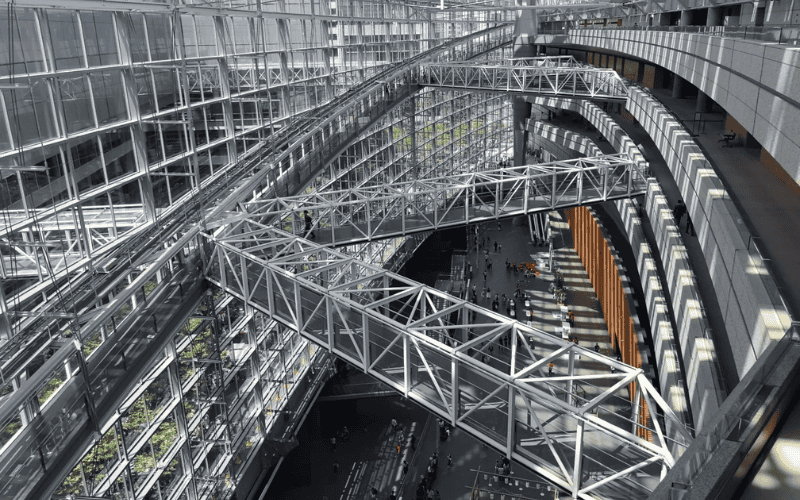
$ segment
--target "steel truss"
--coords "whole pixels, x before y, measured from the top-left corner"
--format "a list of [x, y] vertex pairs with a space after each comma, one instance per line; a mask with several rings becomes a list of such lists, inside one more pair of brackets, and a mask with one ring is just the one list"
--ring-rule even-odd
[[[92, 249], [104, 247], [116, 241], [119, 235], [148, 223], [147, 217], [142, 207], [138, 206], [122, 207], [101, 207], [85, 207], [32, 218], [24, 211], [5, 211], [7, 226], [0, 228], [0, 238], [6, 239], [11, 250], [8, 254], [3, 254], [0, 266], [0, 277], [4, 279], [19, 278], [43, 278], [66, 271], [90, 255]], [[26, 227], [24, 232], [16, 230], [20, 226]]]
[[321, 244], [341, 245], [463, 225], [531, 213], [644, 194], [647, 181], [647, 171], [623, 153], [595, 157], [475, 172], [454, 173], [450, 176], [395, 183], [390, 185], [366, 186], [346, 190], [319, 192], [303, 195], [262, 200], [244, 205], [249, 214], [229, 215], [235, 218], [251, 217], [256, 220], [269, 222], [300, 235], [304, 228], [303, 211], [308, 210], [313, 216], [314, 240]]
[[[417, 80], [419, 62], [454, 57], [472, 57], [508, 43], [513, 32], [509, 26], [500, 26], [462, 37], [415, 56], [376, 77], [371, 78], [316, 109], [314, 116], [294, 119], [253, 148], [236, 162], [230, 163], [219, 169], [211, 178], [202, 180], [200, 188], [193, 188], [166, 209], [156, 214], [146, 213], [153, 200], [139, 208], [144, 215], [136, 219], [137, 227], [125, 226], [130, 207], [123, 207], [122, 217], [117, 217], [118, 207], [100, 224], [97, 218], [93, 230], [84, 223], [86, 207], [74, 199], [63, 201], [43, 210], [29, 210], [26, 217], [13, 215], [0, 234], [11, 242], [23, 240], [32, 244], [17, 246], [3, 255], [4, 279], [40, 277], [11, 297], [0, 297], [0, 311], [8, 310], [3, 301], [18, 304], [36, 302], [23, 309], [42, 306], [38, 299], [44, 291], [52, 289], [54, 284], [66, 278], [69, 282], [63, 287], [68, 290], [74, 288], [75, 276], [84, 276], [93, 263], [112, 254], [115, 248], [135, 246], [134, 238], [143, 231], [154, 231], [169, 218], [177, 220], [186, 208], [204, 205], [216, 205], [212, 213], [232, 209], [239, 202], [253, 195], [270, 194], [279, 188], [284, 192], [292, 192], [300, 187], [298, 181], [309, 178], [310, 172], [334, 158], [381, 116], [419, 87], [410, 83]], [[139, 171], [124, 175], [97, 190], [98, 195], [109, 192], [126, 183], [146, 177], [146, 172]], [[37, 222], [73, 220], [70, 225], [60, 231], [39, 231], [36, 227]], [[397, 83], [397, 90], [390, 95], [384, 93], [385, 82]], [[14, 335], [23, 330], [25, 325], [13, 325]], [[68, 239], [73, 236], [81, 236], [77, 243]], [[70, 139], [58, 139], [49, 146]], [[169, 61], [168, 67], [175, 66], [175, 61]]]
[[[250, 220], [236, 222], [207, 237], [214, 249], [205, 274], [221, 288], [402, 393], [452, 424], [458, 426], [569, 491], [573, 498], [609, 498], [624, 494], [626, 498], [645, 498], [676, 458], [670, 448], [685, 448], [691, 441], [691, 436], [641, 371], [452, 296], [325, 247]], [[484, 357], [490, 344], [504, 337], [509, 339], [509, 349], [490, 359]], [[669, 442], [664, 433], [665, 420], [680, 430], [682, 443]], [[651, 430], [655, 443], [636, 436], [637, 430]], [[550, 362], [555, 366], [554, 376], [547, 376]]]
[[[614, 69], [601, 69], [579, 64], [574, 60], [561, 61], [563, 58], [537, 57], [528, 59], [516, 58], [504, 64], [473, 64], [465, 63], [423, 64], [424, 74], [423, 84], [436, 87], [555, 96], [611, 100], [627, 100], [628, 89], [619, 74]], [[558, 66], [562, 61], [567, 65]]]

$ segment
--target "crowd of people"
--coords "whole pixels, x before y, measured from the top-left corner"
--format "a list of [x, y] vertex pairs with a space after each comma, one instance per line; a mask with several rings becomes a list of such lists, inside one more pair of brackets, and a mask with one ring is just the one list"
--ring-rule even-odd
[[433, 484], [436, 479], [438, 471], [438, 453], [434, 452], [429, 459], [426, 474], [420, 474], [420, 480], [416, 489], [416, 500], [440, 500], [441, 498], [439, 491], [433, 488]]

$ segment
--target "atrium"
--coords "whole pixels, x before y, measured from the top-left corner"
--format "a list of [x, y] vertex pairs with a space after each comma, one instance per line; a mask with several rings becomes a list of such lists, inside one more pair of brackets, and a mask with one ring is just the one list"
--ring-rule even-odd
[[[798, 498], [800, 409], [800, 208], [800, 4], [778, 0], [739, 1], [399, 0], [5, 0], [0, 20], [0, 500], [264, 500], [306, 425], [319, 425], [317, 405], [347, 365], [389, 396], [439, 422], [440, 437], [468, 440], [515, 465], [514, 472], [555, 498], [656, 500]], [[459, 233], [465, 249], [448, 257], [447, 279], [426, 281], [410, 270], [446, 234]], [[508, 492], [514, 476], [442, 493], [441, 498], [530, 499], [529, 493]], [[377, 493], [382, 500], [407, 486], [401, 462], [415, 446], [400, 429], [397, 452]], [[392, 443], [399, 424], [386, 422], [380, 434]], [[347, 497], [365, 498], [366, 483]]]

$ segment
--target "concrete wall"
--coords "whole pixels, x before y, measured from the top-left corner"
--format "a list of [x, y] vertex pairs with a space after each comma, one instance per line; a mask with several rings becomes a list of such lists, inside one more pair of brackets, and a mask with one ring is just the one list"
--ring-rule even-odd
[[[678, 356], [682, 357], [689, 392], [688, 397], [695, 428], [699, 430], [713, 415], [726, 396], [721, 384], [721, 375], [716, 364], [716, 351], [709, 335], [708, 324], [689, 262], [684, 258], [674, 258], [686, 254], [681, 234], [673, 219], [665, 197], [656, 181], [651, 181], [648, 187], [648, 195], [645, 199], [645, 207], [656, 237], [656, 242], [667, 277], [667, 284], [679, 333], [677, 337], [668, 330], [662, 330], [665, 311], [660, 305], [666, 300], [660, 290], [662, 284], [650, 279], [656, 268], [640, 274], [645, 295], [655, 297], [647, 302], [653, 333], [660, 379], [664, 398], [677, 410], [682, 409], [681, 394], [684, 383], [679, 381], [679, 374], [672, 373]], [[644, 159], [633, 141], [611, 117], [592, 102], [550, 98], [536, 98], [536, 104], [569, 109], [579, 112], [606, 138], [616, 151], [625, 152], [644, 163]], [[634, 223], [631, 214], [624, 207], [619, 213], [626, 223], [629, 241], [637, 258], [654, 255], [642, 243], [646, 243], [641, 227]], [[679, 345], [674, 349], [668, 349], [670, 339], [676, 339]]]
[[597, 147], [595, 143], [585, 136], [569, 130], [558, 127], [542, 121], [530, 120], [528, 123], [528, 131], [532, 134], [538, 136], [537, 141], [540, 145], [544, 139], [554, 149], [549, 151], [558, 158], [574, 158], [578, 156], [594, 156], [601, 155], [602, 151]]
[[696, 420], [695, 428], [700, 429], [717, 409], [722, 400], [716, 391], [709, 392], [707, 388], [701, 389], [695, 384], [691, 397], [687, 397], [686, 389], [688, 385], [681, 369], [679, 344], [669, 317], [669, 310], [664, 292], [664, 286], [658, 275], [654, 252], [646, 239], [638, 213], [638, 204], [628, 198], [615, 202], [631, 247], [635, 259], [644, 295], [645, 305], [648, 312], [660, 386], [664, 398], [676, 414], [688, 423], [692, 414]]
[[[673, 301], [673, 307], [682, 337], [677, 339], [670, 323], [661, 281], [658, 278], [652, 252], [645, 238], [638, 215], [631, 209], [631, 200], [624, 200], [617, 203], [637, 263], [651, 326], [660, 385], [663, 397], [678, 416], [690, 411], [697, 431], [715, 414], [726, 395], [717, 382], [721, 377], [714, 362], [716, 357], [714, 346], [707, 338], [708, 325], [687, 260], [672, 259], [672, 266], [664, 265], [664, 269], [671, 272], [675, 278], [666, 283]], [[614, 119], [591, 102], [552, 98], [535, 98], [535, 104], [580, 112], [609, 142], [619, 152], [625, 152], [644, 163], [644, 160], [635, 144]], [[657, 183], [653, 181], [648, 185], [647, 210], [651, 221], [658, 220], [653, 229], [659, 239], [660, 255], [671, 255], [675, 252], [685, 252], [680, 233]], [[684, 376], [680, 371], [679, 355], [688, 373]], [[689, 297], [695, 307], [680, 306]], [[702, 338], [702, 351], [696, 348], [696, 338]], [[685, 389], [688, 385], [689, 391], [688, 398]]]
[[712, 98], [746, 128], [790, 175], [800, 184], [800, 50], [786, 45], [769, 44], [756, 41], [696, 34], [662, 31], [577, 29], [570, 31], [568, 35], [539, 35], [536, 43], [567, 43], [616, 51], [667, 68], [693, 84]]
[[[630, 92], [627, 108], [650, 135], [666, 162], [687, 204], [716, 292], [740, 378], [751, 368], [760, 354], [770, 345], [782, 337], [790, 325], [790, 318], [781, 300], [774, 282], [758, 253], [750, 244], [750, 236], [720, 180], [706, 160], [702, 152], [679, 122], [666, 108], [644, 89], [633, 87]], [[647, 209], [656, 232], [665, 267], [668, 271], [669, 279], [681, 279], [681, 270], [673, 266], [682, 259], [682, 252], [671, 244], [673, 227], [669, 227], [669, 207], [659, 202], [659, 194], [649, 192]], [[685, 302], [687, 298], [680, 293], [672, 299]], [[684, 337], [683, 327], [679, 324], [681, 341]], [[702, 355], [703, 346], [697, 346], [698, 354]], [[660, 220], [666, 227], [657, 229]], [[693, 335], [688, 338], [700, 338]]]

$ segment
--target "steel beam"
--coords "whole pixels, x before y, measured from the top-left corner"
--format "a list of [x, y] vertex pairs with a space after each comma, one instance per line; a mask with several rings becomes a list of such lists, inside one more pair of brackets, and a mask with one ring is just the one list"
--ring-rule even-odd
[[529, 95], [625, 101], [628, 94], [627, 87], [617, 72], [612, 69], [595, 68], [591, 66], [579, 64], [573, 59], [542, 57], [535, 58], [516, 58], [503, 63], [429, 63], [423, 65], [425, 77], [422, 82], [425, 86], [465, 90], [499, 92], [523, 95]]
[[[622, 415], [629, 415], [630, 405], [626, 390], [630, 382], [641, 375], [641, 371], [505, 317], [319, 245], [252, 221], [238, 221], [216, 235], [206, 235], [219, 265], [209, 279], [258, 310], [345, 359], [365, 367], [367, 372], [448, 421], [455, 423], [523, 464], [557, 478], [556, 483], [572, 491], [577, 499], [592, 497], [581, 492], [580, 465], [577, 457], [571, 471], [559, 457], [565, 446], [580, 456], [586, 431], [603, 438], [593, 439], [617, 450], [626, 449], [604, 465], [611, 470], [627, 469], [654, 458], [651, 467], [642, 466], [642, 477], [658, 477], [661, 473], [660, 464], [672, 465], [673, 459], [666, 442], [650, 443], [631, 433], [627, 416], [619, 426], [620, 413], [612, 408], [622, 405]], [[521, 349], [484, 363], [469, 352], [467, 345], [451, 338], [447, 331], [471, 327], [478, 335], [477, 342], [490, 342], [502, 335], [519, 333], [535, 345], [535, 349]], [[525, 434], [515, 430], [523, 423], [515, 418], [518, 401], [528, 410], [552, 450], [554, 458], [534, 460], [520, 448]], [[574, 366], [566, 381], [524, 377], [551, 360], [565, 371]], [[576, 373], [609, 372], [612, 365], [618, 370], [617, 383], [607, 387], [597, 385], [597, 376], [583, 379]], [[585, 387], [591, 402], [578, 409], [573, 405], [568, 386], [578, 381]], [[554, 422], [574, 436], [566, 437], [551, 433], [543, 422]], [[482, 398], [466, 406], [455, 394], [483, 394]], [[465, 319], [475, 315], [475, 321], [450, 323], [451, 313]], [[602, 402], [604, 411], [592, 416], [587, 410], [598, 408]], [[648, 393], [643, 396], [658, 405], [663, 403]], [[637, 390], [652, 391], [652, 386], [636, 384]], [[532, 352], [548, 353], [538, 360]], [[240, 276], [233, 283], [223, 276]], [[616, 481], [639, 481], [630, 476]], [[603, 453], [592, 457], [603, 462]], [[255, 285], [243, 288], [241, 281]]]
[[[313, 227], [316, 243], [344, 245], [481, 222], [574, 206], [586, 205], [600, 201], [644, 194], [647, 183], [646, 175], [641, 166], [622, 153], [588, 158], [472, 172], [457, 173], [447, 176], [335, 191], [316, 192], [298, 196], [273, 198], [244, 204], [245, 209], [256, 219], [280, 226], [295, 219], [294, 215], [308, 209], [313, 216]], [[299, 233], [304, 229], [298, 225], [295, 230]]]

